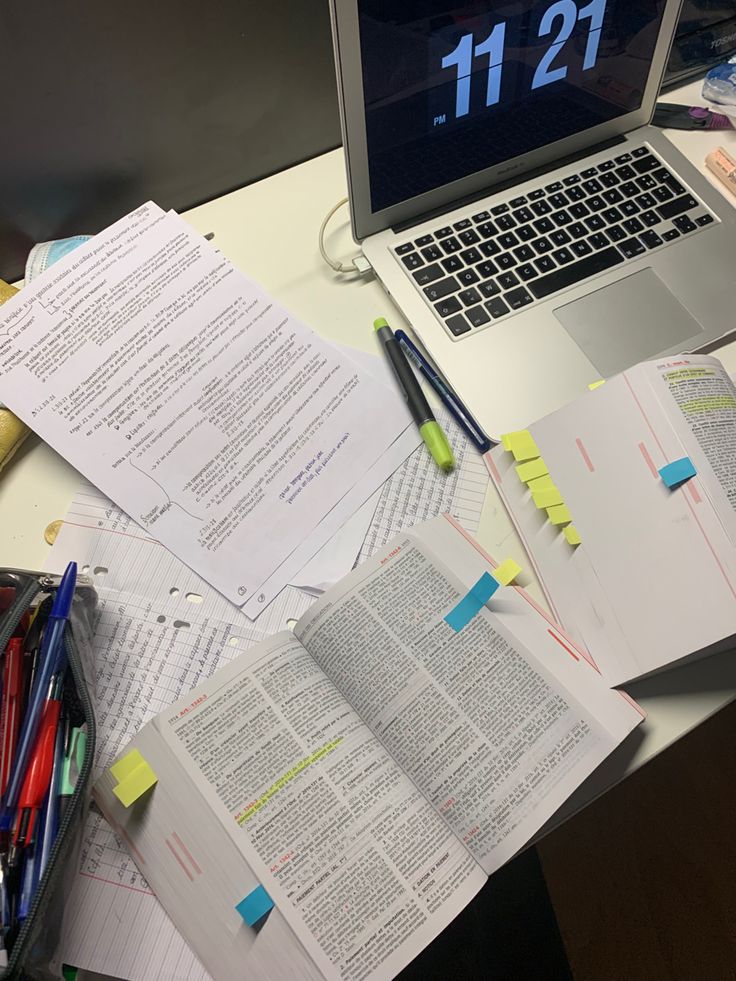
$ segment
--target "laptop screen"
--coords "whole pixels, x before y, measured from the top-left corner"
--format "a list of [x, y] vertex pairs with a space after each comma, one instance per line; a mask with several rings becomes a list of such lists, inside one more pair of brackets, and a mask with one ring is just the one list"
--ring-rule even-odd
[[640, 108], [666, 0], [542, 0], [538, 2], [441, 2], [437, 0], [358, 0], [371, 207], [376, 212]]

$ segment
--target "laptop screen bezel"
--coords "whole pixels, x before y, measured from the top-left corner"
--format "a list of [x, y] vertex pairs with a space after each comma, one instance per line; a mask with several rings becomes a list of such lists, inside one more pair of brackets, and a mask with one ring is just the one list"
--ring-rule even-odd
[[563, 158], [622, 135], [648, 123], [652, 116], [677, 25], [682, 0], [667, 0], [640, 108], [566, 138], [474, 173], [376, 212], [371, 208], [358, 7], [358, 0], [330, 0], [338, 91], [353, 235], [357, 242], [387, 228], [408, 223], [422, 215], [451, 208], [455, 202], [493, 191], [494, 186], [504, 184]]

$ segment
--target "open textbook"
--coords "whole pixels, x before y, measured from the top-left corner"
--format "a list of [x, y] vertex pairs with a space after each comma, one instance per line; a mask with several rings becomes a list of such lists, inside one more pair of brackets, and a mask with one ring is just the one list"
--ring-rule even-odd
[[515, 524], [557, 620], [594, 659], [606, 679], [614, 686], [648, 675], [685, 659], [736, 646], [736, 387], [719, 361], [709, 356], [681, 355], [639, 364], [529, 427], [516, 448], [495, 447], [487, 457], [490, 472]]
[[[116, 777], [106, 770], [96, 787], [95, 799], [123, 838], [172, 919], [214, 979], [284, 976], [284, 956], [294, 977], [390, 979], [450, 922], [498, 867], [516, 853], [642, 719], [642, 712], [623, 694], [610, 690], [593, 667], [520, 588], [503, 587], [458, 631], [445, 620], [477, 580], [496, 566], [448, 517], [420, 525], [391, 542], [312, 605], [294, 627], [252, 647], [147, 724], [121, 756], [137, 748], [158, 781], [127, 808], [115, 796]], [[288, 924], [293, 941], [274, 964], [270, 917], [258, 931], [247, 925], [235, 907], [261, 885], [276, 904], [274, 930]]]

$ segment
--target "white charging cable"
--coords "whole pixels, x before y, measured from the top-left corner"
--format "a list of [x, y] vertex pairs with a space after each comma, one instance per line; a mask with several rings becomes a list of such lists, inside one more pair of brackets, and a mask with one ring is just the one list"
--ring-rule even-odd
[[330, 257], [325, 250], [324, 241], [325, 230], [333, 215], [344, 205], [348, 203], [348, 198], [344, 197], [332, 207], [325, 217], [320, 228], [318, 242], [321, 255], [325, 262], [336, 272], [342, 274], [350, 274], [365, 275], [371, 271], [372, 267], [363, 254], [359, 253], [348, 262], [343, 263]]

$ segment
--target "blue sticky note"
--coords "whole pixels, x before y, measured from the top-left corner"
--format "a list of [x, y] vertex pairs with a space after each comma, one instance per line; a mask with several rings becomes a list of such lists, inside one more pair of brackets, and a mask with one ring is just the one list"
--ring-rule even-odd
[[444, 619], [455, 632], [460, 632], [479, 611], [499, 587], [499, 582], [486, 571], [465, 596], [448, 614]]
[[668, 488], [673, 488], [697, 474], [696, 470], [692, 462], [689, 457], [684, 457], [668, 464], [660, 469], [659, 473], [663, 481]]
[[240, 902], [236, 905], [236, 909], [248, 926], [253, 926], [267, 914], [274, 906], [273, 901], [263, 886], [259, 885]]

